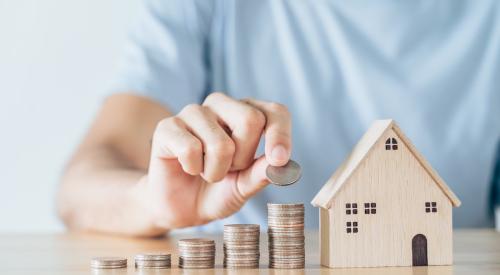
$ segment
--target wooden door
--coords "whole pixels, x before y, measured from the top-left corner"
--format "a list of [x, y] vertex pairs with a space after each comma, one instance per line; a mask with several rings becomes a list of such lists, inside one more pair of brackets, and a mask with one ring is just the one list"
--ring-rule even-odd
[[418, 234], [413, 237], [412, 242], [412, 250], [413, 266], [426, 266], [428, 265], [427, 252], [427, 241], [426, 237], [422, 234]]

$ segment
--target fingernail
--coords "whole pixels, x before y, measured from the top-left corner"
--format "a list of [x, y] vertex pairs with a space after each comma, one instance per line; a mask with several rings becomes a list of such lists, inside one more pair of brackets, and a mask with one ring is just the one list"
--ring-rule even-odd
[[274, 161], [281, 162], [288, 160], [289, 156], [288, 150], [282, 145], [278, 145], [274, 147], [271, 153], [271, 156]]

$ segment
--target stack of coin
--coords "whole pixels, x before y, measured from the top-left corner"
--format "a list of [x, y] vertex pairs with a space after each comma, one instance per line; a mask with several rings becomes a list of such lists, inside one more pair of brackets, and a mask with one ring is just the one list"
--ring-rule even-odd
[[127, 266], [127, 260], [126, 258], [118, 257], [96, 257], [91, 259], [91, 267], [95, 269], [107, 269], [126, 268]]
[[260, 255], [259, 248], [260, 226], [256, 224], [229, 224], [224, 226], [224, 243], [223, 247], [224, 251], [224, 259], [223, 266], [229, 268], [259, 268], [259, 259]]
[[179, 252], [179, 267], [182, 268], [196, 269], [209, 268], [213, 268], [215, 261], [215, 243], [213, 240], [205, 239], [198, 239], [183, 239], [179, 240], [178, 244]]
[[281, 268], [285, 269], [304, 268], [305, 264], [305, 247], [304, 224], [304, 204], [276, 204], [268, 203], [268, 227], [269, 249], [269, 268]]
[[135, 267], [137, 268], [160, 269], [166, 268], [170, 268], [171, 266], [171, 255], [166, 253], [142, 253], [144, 254], [139, 254], [135, 256]]

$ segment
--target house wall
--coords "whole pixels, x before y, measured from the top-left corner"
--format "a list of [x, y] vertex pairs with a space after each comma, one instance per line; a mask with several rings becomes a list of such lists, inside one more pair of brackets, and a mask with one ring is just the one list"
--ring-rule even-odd
[[320, 229], [319, 240], [320, 258], [321, 265], [330, 266], [330, 235], [331, 237], [330, 230], [330, 220], [329, 216], [330, 214], [328, 210], [319, 207], [320, 222], [319, 223]]
[[[427, 237], [428, 265], [448, 265], [452, 263], [452, 207], [451, 203], [439, 187], [393, 131], [389, 130], [377, 143], [344, 185], [336, 196], [329, 212], [330, 252], [327, 266], [336, 267], [406, 266], [412, 266], [412, 238], [417, 234], [423, 234]], [[385, 140], [389, 137], [397, 137], [398, 151], [385, 151]], [[346, 221], [358, 221], [358, 233], [352, 234], [346, 233]], [[364, 202], [375, 202], [377, 213], [368, 215], [364, 213]], [[346, 215], [346, 203], [358, 203], [358, 215]], [[437, 202], [437, 213], [425, 213], [425, 201]]]

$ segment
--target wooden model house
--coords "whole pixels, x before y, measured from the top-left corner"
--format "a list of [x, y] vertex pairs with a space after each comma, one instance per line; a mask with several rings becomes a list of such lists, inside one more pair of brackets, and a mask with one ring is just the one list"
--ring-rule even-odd
[[368, 267], [389, 266], [452, 265], [452, 207], [460, 206], [460, 201], [435, 171], [410, 142], [393, 120], [377, 120], [355, 147], [349, 156], [317, 194], [311, 203], [320, 209], [320, 242], [321, 264], [330, 267]]

